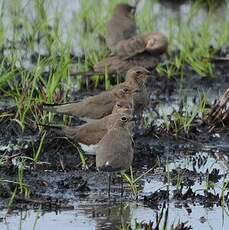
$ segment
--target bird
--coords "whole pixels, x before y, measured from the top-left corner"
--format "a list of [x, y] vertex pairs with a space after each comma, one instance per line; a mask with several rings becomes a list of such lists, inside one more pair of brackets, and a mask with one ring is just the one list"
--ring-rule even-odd
[[151, 32], [140, 34], [136, 34], [136, 26], [135, 17], [136, 5], [135, 7], [122, 3], [121, 3], [116, 6], [114, 10], [111, 18], [108, 22], [106, 28], [105, 38], [107, 47], [111, 50], [111, 54], [100, 61], [93, 66], [93, 71], [89, 71], [86, 75], [92, 75], [96, 73], [100, 74], [105, 72], [105, 71], [109, 74], [120, 74], [125, 73], [129, 69], [135, 66], [140, 66], [144, 67], [149, 70], [153, 70], [161, 60], [161, 55], [167, 52], [168, 46], [168, 39], [163, 33], [159, 32]]
[[61, 127], [56, 125], [51, 124], [47, 125], [39, 124], [40, 125], [50, 129], [57, 133], [70, 139], [73, 143], [78, 144], [79, 144], [81, 148], [85, 153], [86, 154], [94, 155], [95, 153], [95, 147], [97, 143], [101, 140], [106, 133], [108, 129], [108, 126], [123, 115], [124, 114], [128, 114], [126, 115], [132, 116], [133, 112], [133, 103], [132, 101], [122, 100], [118, 100], [113, 109], [112, 114], [108, 115], [103, 118], [91, 121], [85, 124], [78, 126], [68, 126], [66, 125]]
[[133, 99], [133, 97], [132, 97], [130, 98], [128, 99], [130, 100], [118, 100], [113, 108], [112, 113], [112, 114], [119, 113], [126, 113], [132, 115], [133, 113], [133, 105], [134, 107], [133, 102], [134, 104]]
[[125, 3], [121, 3], [117, 4], [113, 11], [111, 19], [107, 22], [106, 28], [105, 39], [107, 47], [112, 51], [113, 51], [113, 47], [115, 47], [119, 41], [127, 39], [135, 35], [136, 34], [136, 30], [135, 15], [136, 7]]
[[149, 32], [141, 34], [136, 34], [136, 25], [134, 17], [135, 15], [136, 7], [127, 4], [121, 3], [114, 8], [113, 14], [111, 18], [108, 22], [106, 27], [106, 31], [105, 38], [107, 47], [110, 49], [111, 53], [110, 55], [104, 58], [97, 63], [94, 64], [92, 69], [88, 71], [84, 72], [70, 71], [71, 76], [81, 75], [88, 76], [92, 76], [96, 74], [124, 74], [131, 68], [135, 66], [141, 66], [149, 70], [154, 70], [159, 63], [164, 60], [164, 56], [161, 54], [167, 53], [168, 49], [168, 38], [163, 33], [159, 32]]
[[164, 53], [167, 52], [168, 46], [168, 40], [166, 36], [163, 33], [159, 32], [149, 32], [151, 33], [147, 33], [136, 35], [128, 39], [119, 41], [115, 47], [113, 49], [111, 54], [116, 55], [123, 59], [128, 59], [141, 53], [145, 52], [154, 55], [159, 55]]
[[117, 100], [124, 99], [129, 100], [133, 97], [134, 111], [141, 110], [149, 103], [149, 98], [147, 90], [145, 84], [147, 79], [150, 74], [148, 70], [144, 68], [139, 66], [135, 66], [127, 71], [125, 81], [113, 87], [111, 90], [103, 92], [95, 96], [89, 97], [80, 102], [74, 102], [66, 104], [60, 105], [45, 105], [43, 109], [52, 112], [65, 114], [79, 117], [79, 118], [84, 120], [93, 119], [99, 119], [111, 113], [114, 106]]
[[50, 112], [65, 114], [78, 117], [79, 118], [83, 120], [87, 121], [90, 119], [99, 119], [104, 117], [107, 115], [111, 114], [112, 111], [114, 106], [118, 100], [130, 100], [134, 96], [132, 95], [138, 91], [138, 89], [131, 87], [126, 84], [119, 84], [110, 90], [106, 91], [94, 96], [89, 97], [79, 102], [74, 102], [60, 105], [44, 104], [44, 105], [43, 109]]
[[147, 81], [151, 73], [146, 69], [140, 66], [135, 66], [127, 71], [125, 79], [126, 80], [122, 83], [121, 83], [123, 86], [128, 85], [129, 87], [137, 89], [135, 93], [133, 95], [134, 113], [137, 114], [141, 112], [149, 103], [149, 93], [146, 86]]
[[109, 74], [121, 74], [127, 71], [131, 68], [135, 66], [141, 66], [149, 70], [153, 70], [163, 58], [162, 54], [167, 53], [168, 47], [168, 41], [167, 37], [163, 34], [159, 32], [151, 32], [143, 34], [136, 35], [128, 39], [119, 41], [113, 48], [110, 56], [106, 57], [99, 62], [94, 65], [93, 69], [95, 73], [104, 73], [105, 69]]
[[[92, 76], [96, 74], [104, 74], [105, 72], [110, 75], [115, 74], [121, 75], [125, 74], [128, 70], [136, 66], [140, 66], [145, 68], [150, 71], [154, 70], [157, 65], [161, 62], [162, 57], [160, 56], [151, 55], [150, 53], [144, 52], [142, 53], [137, 55], [131, 58], [125, 59], [122, 58], [116, 55], [114, 55], [106, 57], [97, 63], [93, 66], [93, 70], [91, 71], [86, 72], [85, 75]], [[76, 72], [71, 72], [71, 76], [78, 75], [78, 73]]]
[[132, 166], [134, 152], [133, 149], [134, 144], [128, 125], [131, 120], [131, 116], [126, 114], [121, 116], [121, 117], [117, 119], [108, 127], [108, 131], [104, 137], [100, 140], [96, 147], [96, 166], [99, 171], [108, 172], [108, 197], [110, 197], [111, 174], [117, 172], [122, 172], [130, 168], [131, 164]]

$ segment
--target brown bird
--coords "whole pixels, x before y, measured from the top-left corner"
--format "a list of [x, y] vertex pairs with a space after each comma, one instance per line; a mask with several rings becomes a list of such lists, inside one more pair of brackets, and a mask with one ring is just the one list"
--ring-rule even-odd
[[122, 83], [119, 85], [128, 86], [132, 88], [137, 89], [133, 96], [134, 109], [135, 113], [138, 113], [142, 111], [149, 103], [149, 94], [146, 85], [147, 79], [149, 78], [150, 72], [146, 69], [142, 67], [141, 67], [138, 66], [134, 67], [129, 70], [128, 71], [126, 75], [126, 80]]
[[99, 119], [111, 113], [114, 106], [117, 100], [124, 99], [129, 101], [133, 98], [135, 110], [141, 110], [148, 104], [149, 100], [148, 93], [145, 84], [150, 72], [146, 69], [142, 67], [134, 67], [127, 71], [125, 82], [122, 83], [115, 86], [112, 90], [100, 93], [101, 94], [91, 97], [87, 98], [80, 102], [70, 103], [62, 105], [53, 106], [53, 105], [49, 106], [45, 106], [44, 109], [51, 112], [61, 113], [79, 117], [79, 118], [84, 119]]
[[125, 59], [127, 59], [137, 55], [138, 54], [145, 52], [154, 55], [159, 55], [164, 53], [167, 52], [168, 45], [168, 41], [167, 37], [163, 34], [159, 32], [150, 32], [152, 33], [148, 33], [137, 35], [136, 35], [128, 39], [118, 42], [116, 46], [114, 47], [112, 51], [113, 55], [116, 55]]
[[109, 179], [108, 188], [108, 194], [110, 198], [110, 193], [111, 173], [124, 171], [130, 168], [132, 164], [133, 158], [133, 140], [129, 130], [128, 125], [131, 119], [131, 117], [127, 115], [123, 115], [112, 124], [109, 126], [107, 134], [101, 139], [96, 148], [96, 168], [100, 171], [108, 172]]
[[131, 101], [123, 100], [119, 100], [115, 105], [111, 114], [100, 119], [91, 121], [87, 123], [80, 126], [64, 126], [62, 127], [54, 125], [45, 125], [41, 124], [41, 126], [43, 126], [47, 127], [61, 135], [67, 137], [75, 143], [79, 144], [84, 151], [88, 154], [95, 154], [95, 148], [96, 144], [100, 141], [107, 132], [109, 126], [122, 116], [124, 114], [128, 114], [126, 115], [132, 116], [133, 110], [133, 102]]
[[162, 57], [160, 55], [167, 52], [168, 46], [168, 42], [167, 37], [163, 34], [159, 32], [151, 32], [153, 33], [148, 33], [140, 35], [136, 35], [128, 39], [120, 41], [112, 48], [112, 55], [105, 58], [99, 62], [100, 63], [95, 64], [93, 68], [95, 72], [100, 73], [104, 73], [105, 69], [109, 74], [119, 73], [118, 74], [126, 72], [129, 69], [135, 66], [141, 66], [149, 70], [153, 70], [161, 60]]
[[80, 117], [78, 118], [86, 120], [89, 119], [99, 119], [111, 113], [116, 102], [120, 100], [125, 100], [130, 101], [132, 98], [134, 93], [135, 93], [139, 90], [137, 89], [126, 85], [121, 84], [108, 91], [103, 92], [95, 96], [92, 96], [85, 99], [79, 102], [74, 102], [66, 104], [60, 105], [48, 105], [46, 104], [43, 109], [51, 112], [65, 114]]
[[[93, 66], [93, 72], [89, 71], [87, 75], [92, 75], [96, 73], [97, 73], [103, 74], [106, 70], [108, 74], [123, 74], [127, 72], [130, 69], [136, 66], [141, 66], [147, 69], [148, 70], [153, 70], [159, 64], [161, 60], [161, 56], [154, 56], [148, 53], [144, 52], [133, 57], [132, 58], [124, 59], [116, 55], [114, 56], [109, 56], [105, 58]], [[77, 75], [77, 73], [70, 73], [73, 75]]]
[[100, 119], [94, 120], [80, 126], [75, 127], [65, 126], [62, 130], [64, 134], [65, 135], [76, 143], [81, 143], [87, 145], [93, 145], [98, 143], [105, 134], [107, 131], [108, 126], [114, 122], [114, 121], [122, 115], [119, 114], [126, 114], [132, 117], [133, 107], [132, 103], [131, 103], [127, 101], [118, 101], [114, 107], [112, 114], [106, 116]]
[[121, 100], [117, 101], [114, 107], [113, 106], [112, 114], [119, 113], [125, 113], [131, 115], [132, 115], [134, 110], [133, 105], [134, 107], [133, 97], [132, 97], [128, 100]]
[[136, 25], [134, 16], [135, 14], [136, 7], [124, 3], [120, 3], [114, 8], [113, 13], [111, 18], [107, 24], [106, 28], [105, 41], [106, 39], [106, 44], [113, 52], [113, 47], [116, 46], [119, 41], [130, 38], [136, 34]]

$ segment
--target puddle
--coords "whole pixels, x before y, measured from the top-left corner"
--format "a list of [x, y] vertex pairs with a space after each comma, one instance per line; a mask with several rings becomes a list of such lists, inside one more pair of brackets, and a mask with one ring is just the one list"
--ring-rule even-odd
[[[207, 190], [215, 194], [217, 193], [221, 193], [224, 182], [229, 181], [229, 171], [228, 156], [217, 151], [213, 153], [200, 151], [195, 153], [195, 155], [186, 155], [188, 156], [181, 155], [179, 159], [174, 159], [174, 162], [166, 163], [166, 169], [171, 173], [172, 171], [177, 174], [174, 181], [174, 177], [172, 174], [170, 180], [173, 181], [169, 186], [169, 190], [174, 191], [177, 187], [174, 185], [180, 186], [179, 183], [182, 183], [183, 176], [185, 179], [192, 179], [194, 183], [191, 186], [194, 192], [198, 194], [204, 195], [204, 191], [207, 187], [208, 179], [208, 175], [214, 170], [218, 170], [216, 174], [220, 175], [218, 180], [217, 178], [213, 189], [209, 189]], [[150, 194], [159, 190], [166, 190], [168, 185], [168, 181], [164, 181], [161, 176], [163, 173], [166, 177], [166, 173], [159, 172], [157, 176], [157, 173], [152, 176], [148, 175], [144, 185], [143, 195]], [[189, 186], [185, 185], [185, 190], [187, 190]], [[185, 171], [187, 172], [185, 175]]]
[[[97, 207], [87, 206], [82, 206], [71, 211], [53, 212], [42, 212], [38, 210], [36, 211], [28, 210], [30, 211], [18, 211], [8, 215], [6, 224], [2, 219], [0, 225], [1, 230], [11, 230], [15, 229], [24, 230], [29, 230], [34, 229], [39, 230], [48, 229], [52, 230], [69, 229], [67, 230], [80, 229], [88, 230], [95, 229], [122, 229], [122, 225], [126, 227], [131, 226], [133, 230], [138, 226], [143, 226], [152, 222], [155, 228], [156, 215], [160, 214], [160, 210], [153, 210], [140, 204], [133, 203], [131, 204], [122, 204], [110, 205], [109, 207], [102, 205]], [[175, 227], [178, 222], [187, 222], [188, 220], [187, 226], [192, 226], [192, 229], [198, 229], [205, 230], [216, 229], [227, 230], [229, 226], [229, 220], [227, 210], [220, 207], [204, 208], [198, 205], [194, 206], [192, 205], [184, 206], [181, 204], [171, 203], [168, 207], [167, 227], [174, 225]], [[162, 219], [162, 223], [158, 228], [162, 229], [165, 217], [163, 215]], [[0, 212], [0, 218], [4, 213], [5, 212]]]
[[[159, 228], [160, 230], [166, 222], [169, 230], [172, 223], [175, 227], [180, 221], [186, 223], [186, 226], [192, 226], [192, 229], [218, 229], [227, 230], [229, 226], [228, 209], [228, 201], [225, 200], [225, 204], [221, 205], [217, 202], [213, 202], [209, 205], [205, 205], [201, 199], [194, 200], [188, 199], [174, 199], [174, 192], [178, 187], [178, 176], [180, 171], [180, 182], [185, 182], [182, 191], [184, 194], [188, 189], [186, 182], [189, 178], [192, 182], [191, 189], [198, 194], [204, 196], [204, 191], [207, 187], [207, 180], [208, 176], [214, 170], [218, 170], [219, 179], [215, 181], [213, 188], [209, 188], [207, 191], [213, 194], [221, 194], [223, 183], [229, 181], [228, 172], [228, 154], [220, 149], [211, 149], [207, 152], [204, 150], [192, 150], [184, 148], [180, 144], [180, 148], [172, 152], [173, 146], [170, 146], [168, 151], [169, 159], [163, 163], [167, 171], [171, 173], [169, 187], [169, 200], [155, 202], [151, 208], [149, 203], [143, 201], [145, 196], [149, 196], [158, 191], [166, 191], [168, 188], [168, 180], [164, 179], [168, 173], [162, 168], [157, 168], [155, 172], [147, 174], [139, 183], [143, 185], [143, 190], [140, 194], [138, 203], [129, 197], [127, 185], [125, 185], [126, 196], [124, 196], [123, 203], [120, 203], [120, 186], [117, 182], [112, 187], [111, 202], [107, 201], [107, 180], [106, 175], [102, 176], [96, 172], [89, 171], [81, 172], [75, 172], [75, 177], [69, 172], [72, 176], [69, 182], [72, 184], [77, 178], [81, 178], [86, 181], [91, 191], [79, 193], [69, 189], [65, 172], [43, 171], [36, 174], [32, 171], [30, 175], [24, 177], [26, 181], [29, 177], [35, 184], [39, 184], [36, 178], [40, 181], [45, 181], [52, 184], [44, 189], [43, 194], [45, 196], [51, 195], [55, 199], [67, 199], [74, 209], [66, 211], [60, 210], [50, 212], [43, 209], [29, 210], [25, 211], [15, 210], [8, 214], [5, 222], [4, 217], [6, 210], [4, 209], [0, 211], [0, 229], [15, 230], [13, 229], [30, 230], [33, 225], [35, 230], [46, 229], [76, 229], [96, 229], [120, 229], [124, 226], [130, 226], [135, 229], [140, 226], [142, 230], [145, 224], [153, 223], [154, 228], [156, 225], [156, 220], [162, 213], [163, 202], [166, 202], [163, 212], [163, 216]], [[58, 189], [57, 187], [63, 183], [62, 178], [65, 182], [65, 188]], [[138, 169], [139, 173], [147, 170], [147, 164], [142, 169]], [[22, 205], [22, 210], [27, 207]]]

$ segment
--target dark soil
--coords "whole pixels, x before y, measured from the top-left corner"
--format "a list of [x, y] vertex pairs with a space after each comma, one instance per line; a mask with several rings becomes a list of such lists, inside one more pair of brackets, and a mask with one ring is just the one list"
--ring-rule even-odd
[[[149, 173], [149, 177], [156, 177], [155, 181], [160, 181], [166, 186], [170, 180], [172, 188], [158, 189], [147, 194], [140, 194], [138, 198], [144, 205], [156, 210], [160, 209], [163, 203], [175, 202], [178, 208], [183, 207], [189, 212], [190, 205], [197, 204], [204, 207], [223, 206], [229, 206], [228, 189], [228, 184], [225, 184], [225, 193], [218, 192], [214, 193], [204, 186], [202, 195], [194, 189], [196, 182], [207, 180], [209, 184], [226, 183], [227, 175], [221, 174], [217, 168], [212, 167], [200, 172], [200, 168], [206, 166], [209, 156], [215, 157], [215, 151], [220, 152], [222, 158], [227, 157], [229, 146], [229, 136], [228, 127], [218, 127], [210, 133], [206, 124], [198, 117], [194, 118], [193, 125], [188, 134], [183, 132], [175, 136], [172, 129], [167, 131], [163, 125], [157, 125], [157, 121], [163, 118], [159, 111], [161, 103], [177, 105], [182, 109], [183, 98], [178, 93], [181, 83], [185, 98], [191, 98], [193, 103], [198, 103], [197, 92], [203, 92], [211, 88], [210, 94], [214, 100], [218, 97], [218, 92], [223, 93], [229, 84], [228, 65], [216, 65], [217, 79], [199, 78], [190, 74], [183, 79], [170, 80], [160, 77], [155, 74], [149, 84], [152, 94], [151, 108], [149, 112], [153, 112], [154, 120], [148, 123], [146, 128], [139, 128], [134, 135], [135, 149], [133, 168], [136, 175], [140, 175], [152, 167], [157, 166], [154, 170]], [[46, 134], [44, 147], [39, 158], [39, 162], [35, 164], [28, 160], [24, 162], [23, 182], [30, 192], [30, 197], [26, 198], [20, 192], [20, 187], [8, 181], [18, 181], [18, 162], [24, 157], [33, 157], [33, 150], [38, 148], [41, 136], [38, 132], [36, 125], [30, 120], [23, 133], [16, 122], [4, 117], [0, 121], [0, 145], [8, 147], [0, 149], [0, 153], [5, 159], [4, 163], [0, 165], [0, 179], [5, 181], [0, 186], [0, 208], [6, 208], [10, 198], [17, 187], [17, 191], [12, 208], [17, 209], [27, 209], [40, 207], [44, 210], [59, 210], [74, 209], [72, 203], [82, 201], [89, 203], [96, 203], [107, 202], [107, 175], [96, 171], [95, 164], [95, 156], [87, 155], [86, 160], [87, 168], [82, 169], [79, 153], [67, 140], [50, 131]], [[192, 170], [178, 167], [167, 172], [166, 167], [167, 163], [174, 162], [188, 157]], [[116, 178], [112, 185], [111, 201], [120, 202], [120, 185]], [[125, 188], [124, 201], [132, 200], [130, 189], [125, 182]], [[82, 94], [78, 93], [69, 94], [72, 101], [89, 95], [83, 91]], [[176, 229], [192, 229], [188, 224], [181, 222]], [[16, 113], [15, 108], [1, 107], [2, 112]], [[196, 155], [197, 151], [205, 151], [209, 155]], [[139, 187], [144, 188], [144, 180], [139, 180]], [[79, 120], [75, 119], [71, 121], [75, 125], [81, 124]], [[178, 188], [177, 179], [179, 175], [183, 175]], [[61, 116], [56, 116], [57, 123], [61, 121]], [[159, 164], [161, 169], [160, 174], [156, 173]], [[147, 174], [144, 179], [149, 179]], [[94, 95], [98, 91], [90, 93]], [[206, 151], [206, 145], [210, 147]], [[150, 224], [147, 229], [157, 229], [149, 228]]]

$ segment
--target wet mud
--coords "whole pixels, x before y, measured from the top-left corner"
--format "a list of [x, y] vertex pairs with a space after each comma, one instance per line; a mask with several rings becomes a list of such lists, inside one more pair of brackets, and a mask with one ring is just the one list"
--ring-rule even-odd
[[[191, 108], [200, 101], [196, 92], [202, 92], [206, 89], [211, 88], [209, 101], [213, 102], [228, 84], [228, 73], [220, 72], [222, 64], [219, 67], [220, 79], [203, 80], [192, 77], [176, 80], [161, 79], [155, 74], [149, 84], [151, 91], [151, 106], [144, 114], [145, 126], [137, 129], [134, 136], [135, 146], [133, 169], [136, 177], [141, 175], [149, 169], [154, 168], [138, 181], [138, 192], [137, 201], [133, 198], [130, 187], [124, 182], [125, 196], [120, 198], [120, 179], [115, 177], [112, 183], [111, 200], [107, 198], [107, 175], [96, 171], [95, 164], [95, 156], [85, 155], [85, 165], [82, 164], [79, 152], [69, 141], [51, 131], [47, 131], [43, 148], [38, 162], [33, 164], [24, 160], [23, 183], [30, 193], [29, 197], [25, 198], [19, 188], [16, 194], [8, 216], [13, 219], [17, 219], [18, 213], [32, 212], [31, 216], [46, 212], [48, 217], [52, 212], [71, 212], [84, 212], [80, 214], [81, 218], [74, 220], [78, 223], [82, 223], [82, 216], [88, 218], [99, 226], [116, 227], [130, 222], [128, 229], [138, 226], [144, 229], [157, 229], [164, 224], [174, 225], [177, 229], [191, 229], [192, 225], [196, 225], [196, 221], [190, 221], [189, 218], [198, 206], [204, 209], [227, 209], [229, 204], [228, 152], [229, 135], [227, 127], [217, 127], [212, 133], [202, 120], [200, 116], [196, 116], [188, 133], [182, 131], [175, 135], [172, 128], [167, 131], [160, 121], [163, 120], [162, 109], [168, 117], [176, 110], [181, 111], [185, 105]], [[0, 150], [4, 160], [0, 167], [1, 182], [0, 191], [1, 200], [0, 206], [3, 210], [0, 214], [3, 222], [9, 201], [17, 186], [12, 181], [18, 181], [21, 157], [33, 157], [34, 149], [38, 148], [41, 137], [34, 122], [28, 123], [23, 133], [17, 122], [6, 117], [1, 120], [0, 125], [1, 129]], [[147, 208], [148, 211], [139, 211], [141, 214], [134, 224], [130, 214], [124, 214], [123, 220], [114, 215], [111, 221], [112, 212], [126, 212], [125, 208], [136, 211]], [[172, 209], [184, 210], [187, 214], [186, 219], [181, 218], [174, 224], [168, 216]], [[157, 215], [149, 217], [149, 222], [141, 222], [149, 210], [154, 210]], [[9, 108], [2, 106], [1, 111], [15, 113], [14, 106]], [[207, 215], [199, 216], [198, 223], [206, 223], [208, 219]], [[80, 125], [80, 120], [72, 120], [73, 125]], [[59, 123], [62, 118], [57, 115], [55, 119]], [[86, 93], [82, 93], [78, 98], [84, 98]], [[90, 220], [85, 228], [90, 229]], [[105, 204], [106, 208], [99, 211]], [[228, 67], [224, 66], [223, 70]]]

